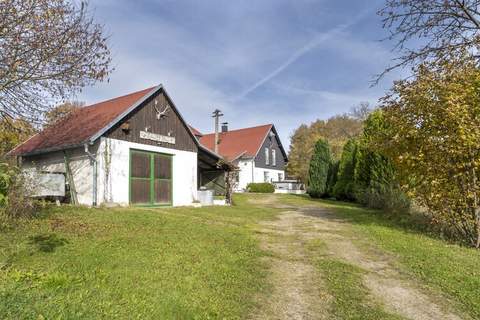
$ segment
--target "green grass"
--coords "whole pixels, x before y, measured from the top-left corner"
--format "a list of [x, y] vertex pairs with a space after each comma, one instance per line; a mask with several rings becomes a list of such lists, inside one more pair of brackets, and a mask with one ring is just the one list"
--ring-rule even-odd
[[366, 239], [373, 242], [380, 248], [396, 257], [399, 262], [399, 267], [425, 285], [442, 293], [454, 301], [458, 308], [464, 311], [474, 318], [480, 318], [480, 251], [447, 242], [409, 227], [405, 220], [401, 221], [392, 218], [379, 211], [373, 210], [368, 210], [354, 204], [330, 201], [313, 200], [306, 197], [292, 196], [285, 196], [282, 201], [294, 205], [318, 204], [316, 205], [327, 206], [352, 224], [352, 232], [363, 235]]
[[71, 319], [133, 319], [203, 319], [220, 318], [237, 319], [244, 318], [254, 305], [254, 295], [266, 289], [266, 267], [261, 261], [263, 254], [259, 249], [251, 226], [260, 220], [272, 218], [275, 214], [275, 210], [256, 207], [248, 204], [245, 196], [236, 196], [238, 206], [229, 207], [152, 209], [142, 208], [92, 209], [85, 208], [65, 207], [51, 209], [42, 217], [0, 233], [0, 319], [66, 318]]

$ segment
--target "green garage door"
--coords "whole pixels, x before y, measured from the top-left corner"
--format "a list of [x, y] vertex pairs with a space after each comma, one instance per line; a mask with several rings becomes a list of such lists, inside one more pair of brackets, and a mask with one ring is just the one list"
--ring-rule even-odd
[[134, 150], [130, 150], [130, 203], [138, 205], [172, 205], [172, 156], [158, 153], [149, 152]]

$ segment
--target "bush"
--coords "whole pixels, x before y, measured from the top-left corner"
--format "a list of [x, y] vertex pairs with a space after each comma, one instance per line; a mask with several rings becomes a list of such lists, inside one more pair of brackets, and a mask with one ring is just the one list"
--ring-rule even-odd
[[274, 185], [270, 183], [249, 183], [247, 186], [247, 190], [248, 192], [257, 193], [274, 193], [275, 189]]
[[308, 185], [307, 192], [312, 198], [318, 198], [326, 196], [327, 192], [327, 186], [329, 170], [332, 162], [329, 144], [325, 140], [320, 139], [316, 143], [312, 157], [310, 162], [309, 173], [309, 181]]
[[24, 174], [21, 173], [19, 169], [4, 163], [0, 165], [0, 214], [8, 218], [28, 218], [34, 216], [39, 211], [40, 203], [29, 196], [30, 183]]
[[0, 163], [0, 207], [4, 207], [7, 205], [8, 201], [8, 194], [12, 184], [14, 180], [14, 177], [16, 174], [15, 170], [5, 163]]

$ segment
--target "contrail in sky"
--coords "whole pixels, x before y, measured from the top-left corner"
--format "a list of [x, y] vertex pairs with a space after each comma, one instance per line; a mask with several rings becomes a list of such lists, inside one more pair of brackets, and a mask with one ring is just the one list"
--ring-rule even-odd
[[344, 24], [341, 24], [323, 33], [318, 34], [304, 46], [295, 52], [283, 63], [278, 67], [263, 78], [252, 85], [231, 100], [235, 101], [239, 100], [245, 97], [250, 93], [269, 81], [278, 75], [290, 65], [296, 61], [308, 52], [329, 39], [333, 36], [340, 33], [354, 24], [364, 17], [370, 10], [365, 10], [349, 22]]

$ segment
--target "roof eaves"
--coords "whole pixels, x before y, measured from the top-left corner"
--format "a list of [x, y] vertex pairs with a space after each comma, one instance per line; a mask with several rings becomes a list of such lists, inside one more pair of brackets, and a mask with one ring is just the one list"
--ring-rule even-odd
[[42, 149], [38, 149], [34, 151], [23, 153], [18, 154], [17, 156], [30, 156], [43, 154], [57, 151], [73, 149], [84, 146], [85, 142], [81, 142], [76, 144], [66, 145], [54, 147]]
[[211, 155], [212, 155], [218, 158], [219, 159], [225, 159], [222, 156], [216, 153], [208, 148], [204, 146], [200, 143], [198, 141], [198, 147], [204, 151], [205, 151]]
[[247, 152], [248, 151], [244, 151], [240, 153], [231, 160], [231, 162], [235, 161], [239, 159], [244, 156]]
[[37, 136], [40, 133], [38, 132], [37, 132], [26, 140], [17, 144], [13, 149], [6, 153], [6, 156], [14, 155], [15, 156], [20, 156], [23, 154], [15, 154], [15, 150], [26, 143], [30, 140]]
[[138, 107], [150, 97], [164, 87], [161, 83], [155, 87], [126, 110], [123, 112], [108, 124], [100, 130], [94, 135], [88, 139], [88, 141], [91, 145], [93, 143], [99, 138], [106, 132], [109, 130], [134, 110]]
[[270, 129], [274, 131], [277, 138], [278, 143], [286, 161], [287, 163], [288, 161], [288, 156], [284, 148], [277, 131], [274, 125], [272, 123], [272, 128]]

